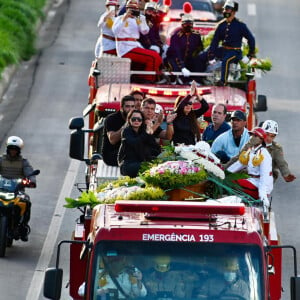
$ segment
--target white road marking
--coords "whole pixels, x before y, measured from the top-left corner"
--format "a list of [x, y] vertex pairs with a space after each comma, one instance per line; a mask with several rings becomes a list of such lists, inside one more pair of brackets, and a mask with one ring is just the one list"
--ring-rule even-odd
[[26, 300], [38, 300], [41, 291], [43, 287], [44, 275], [46, 269], [48, 268], [54, 249], [57, 245], [57, 239], [65, 212], [65, 208], [63, 206], [65, 203], [65, 197], [69, 197], [73, 187], [78, 171], [80, 164], [80, 162], [76, 160], [72, 160], [69, 166], [65, 180], [61, 190], [51, 222], [40, 256], [26, 297]]
[[256, 4], [253, 3], [249, 3], [247, 6], [247, 11], [249, 16], [256, 16]]

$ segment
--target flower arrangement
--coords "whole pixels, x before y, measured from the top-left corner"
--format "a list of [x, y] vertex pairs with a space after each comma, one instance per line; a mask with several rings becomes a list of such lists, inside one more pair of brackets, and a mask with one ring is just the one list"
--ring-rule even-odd
[[184, 186], [191, 185], [204, 181], [207, 177], [206, 171], [198, 165], [190, 161], [184, 160], [180, 160], [176, 161], [167, 161], [163, 163], [153, 166], [149, 169], [145, 171], [141, 174], [141, 178], [149, 185], [155, 186], [165, 190], [176, 189]]
[[183, 145], [175, 147], [175, 152], [185, 159], [189, 160], [205, 169], [208, 173], [209, 172], [213, 174], [221, 179], [225, 179], [225, 174], [219, 160], [210, 150], [209, 144], [203, 141], [199, 141], [196, 145], [191, 145], [187, 146]]
[[[138, 178], [122, 177], [117, 180], [106, 182], [98, 186], [96, 193], [90, 191], [82, 193], [78, 199], [66, 198], [67, 203], [64, 207], [73, 208], [87, 206], [93, 207], [99, 204], [106, 204], [113, 203], [117, 200], [156, 200], [179, 199], [179, 193], [185, 191], [191, 195], [182, 199], [188, 199], [193, 198], [193, 200], [202, 201], [206, 199], [210, 196], [217, 198], [222, 195], [222, 191], [226, 191], [228, 195], [237, 195], [247, 200], [247, 196], [244, 195], [233, 182], [237, 179], [246, 177], [241, 174], [225, 174], [219, 160], [210, 150], [209, 144], [203, 141], [199, 141], [196, 145], [165, 146], [160, 158], [148, 164], [144, 165], [144, 170]], [[201, 184], [205, 188], [200, 191]], [[169, 196], [173, 193], [175, 197]]]
[[259, 69], [263, 71], [270, 71], [272, 67], [272, 63], [270, 59], [269, 58], [263, 59], [256, 58], [252, 58], [248, 64], [251, 68], [254, 68]]
[[97, 193], [92, 192], [90, 191], [82, 193], [78, 199], [69, 198], [65, 198], [67, 203], [63, 206], [69, 208], [83, 207], [88, 205], [93, 208], [95, 206], [99, 204], [108, 204], [113, 203], [117, 200], [164, 200], [168, 198], [162, 189], [158, 187], [149, 186], [145, 186], [145, 182], [144, 182], [138, 178], [130, 178], [126, 176], [111, 182], [107, 182], [100, 185], [97, 189]]

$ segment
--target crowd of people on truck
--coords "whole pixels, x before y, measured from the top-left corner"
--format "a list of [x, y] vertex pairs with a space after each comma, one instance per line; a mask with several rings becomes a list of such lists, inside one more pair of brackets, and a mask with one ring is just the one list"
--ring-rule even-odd
[[[160, 26], [164, 16], [168, 14], [168, 6], [151, 1], [127, 0], [126, 4], [120, 9], [119, 0], [106, 0], [106, 10], [100, 17], [98, 24], [100, 32], [95, 48], [95, 57], [99, 58], [104, 54], [114, 55], [130, 59], [132, 70], [152, 71], [156, 74], [138, 75], [135, 80], [152, 83], [162, 83], [169, 82], [173, 84], [187, 84], [194, 80], [201, 84], [202, 78], [193, 76], [194, 72], [203, 74], [211, 61], [217, 59], [222, 60], [221, 77], [216, 85], [226, 85], [231, 63], [237, 63], [243, 58], [242, 47], [242, 40], [247, 39], [249, 50], [247, 57], [251, 58], [255, 56], [255, 38], [245, 23], [236, 18], [235, 14], [238, 10], [238, 3], [231, 0], [226, 1], [223, 8], [224, 19], [218, 23], [210, 46], [204, 50], [201, 33], [194, 29], [194, 21], [191, 4], [187, 1], [183, 6], [183, 12], [181, 16], [181, 26], [172, 33], [169, 46], [167, 43], [167, 38], [160, 35]], [[173, 76], [168, 77], [160, 75], [162, 70], [173, 72], [181, 72], [180, 76]]]
[[[145, 161], [151, 161], [161, 153], [161, 140], [168, 141], [176, 146], [180, 144], [191, 145], [202, 139], [210, 144], [212, 153], [218, 157], [225, 168], [231, 172], [237, 172], [243, 170], [247, 170], [249, 178], [236, 181], [244, 192], [256, 199], [261, 199], [267, 208], [270, 203], [270, 195], [273, 189], [273, 182], [277, 179], [280, 172], [286, 182], [293, 182], [296, 178], [290, 170], [284, 157], [282, 147], [274, 141], [278, 133], [278, 123], [273, 120], [268, 120], [262, 123], [260, 127], [255, 127], [250, 131], [246, 128], [247, 122], [247, 116], [245, 112], [238, 110], [232, 112], [230, 116], [231, 126], [226, 122], [227, 109], [225, 104], [217, 104], [212, 108], [211, 122], [201, 135], [199, 123], [197, 118], [205, 113], [209, 108], [207, 101], [197, 91], [196, 82], [192, 83], [190, 93], [186, 96], [178, 96], [174, 105], [174, 111], [168, 114], [165, 119], [162, 111], [155, 112], [157, 105], [153, 98], [144, 98], [141, 102], [141, 98], [146, 96], [141, 93], [136, 93], [140, 98], [135, 102], [134, 92], [122, 98], [120, 111], [110, 114], [106, 119], [104, 124], [102, 157], [105, 163], [112, 166], [120, 166], [121, 174], [133, 177], [138, 176], [141, 164]], [[192, 108], [194, 100], [200, 103], [200, 107], [196, 110]], [[163, 121], [166, 127], [162, 128]]]
[[[268, 120], [259, 128], [254, 128], [250, 133], [246, 127], [247, 123], [247, 116], [243, 111], [237, 110], [230, 115], [231, 126], [226, 122], [227, 108], [225, 104], [218, 103], [213, 106], [211, 118], [212, 123], [208, 125], [201, 136], [198, 118], [208, 110], [209, 106], [205, 99], [197, 93], [198, 82], [191, 76], [192, 72], [204, 72], [207, 62], [215, 58], [222, 60], [221, 80], [216, 85], [226, 85], [230, 63], [236, 63], [242, 59], [242, 38], [247, 39], [249, 48], [248, 57], [255, 57], [255, 39], [245, 23], [238, 20], [235, 15], [238, 10], [238, 3], [231, 0], [226, 1], [223, 8], [224, 19], [218, 23], [210, 46], [204, 50], [200, 33], [193, 29], [193, 18], [191, 14], [184, 12], [181, 16], [181, 27], [174, 31], [170, 39], [170, 45], [166, 46], [159, 35], [159, 25], [162, 20], [162, 13], [167, 13], [167, 9], [161, 10], [158, 17], [157, 13], [160, 6], [156, 2], [148, 1], [141, 9], [141, 3], [136, 0], [128, 0], [119, 11], [119, 0], [106, 0], [106, 11], [100, 18], [98, 25], [101, 29], [101, 33], [96, 45], [95, 54], [98, 58], [104, 53], [131, 58], [132, 66], [148, 71], [153, 70], [157, 72], [163, 68], [173, 71], [180, 71], [182, 75], [170, 77], [172, 83], [191, 84], [191, 93], [186, 96], [178, 96], [174, 104], [174, 111], [166, 116], [165, 120], [162, 111], [155, 114], [156, 103], [154, 99], [146, 97], [142, 92], [134, 91], [121, 100], [120, 111], [113, 113], [106, 118], [104, 127], [102, 156], [105, 163], [112, 166], [120, 166], [122, 175], [137, 177], [142, 162], [151, 160], [161, 152], [160, 143], [161, 139], [169, 141], [174, 145], [182, 144], [191, 145], [202, 139], [211, 145], [211, 150], [229, 171], [236, 172], [242, 169], [247, 169], [251, 179], [238, 182], [244, 190], [257, 199], [261, 198], [267, 205], [273, 186], [273, 182], [280, 171], [286, 182], [295, 181], [295, 176], [290, 171], [283, 155], [283, 150], [274, 140], [278, 132], [278, 124], [273, 120]], [[157, 82], [158, 77], [154, 75], [143, 75], [143, 82]], [[192, 107], [194, 101], [198, 101], [201, 105], [195, 111]], [[160, 83], [165, 82], [165, 78], [160, 77]], [[164, 120], [165, 127], [161, 128]], [[255, 193], [250, 192], [255, 188]]]

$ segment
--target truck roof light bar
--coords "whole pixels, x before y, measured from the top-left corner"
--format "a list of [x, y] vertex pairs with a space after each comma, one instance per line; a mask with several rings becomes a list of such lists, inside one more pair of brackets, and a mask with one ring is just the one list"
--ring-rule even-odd
[[130, 212], [153, 213], [170, 213], [203, 214], [213, 214], [236, 215], [245, 215], [245, 204], [214, 204], [200, 203], [177, 201], [153, 201], [145, 202], [147, 201], [124, 200], [120, 200], [115, 202], [115, 212]]
[[[189, 88], [185, 89], [169, 89], [157, 87], [152, 87], [148, 88], [143, 86], [144, 87], [133, 87], [132, 90], [135, 91], [139, 91], [150, 95], [163, 96], [185, 96], [189, 94], [190, 93], [190, 89]], [[203, 88], [199, 87], [198, 90], [199, 94], [204, 95], [212, 93], [210, 88]]]

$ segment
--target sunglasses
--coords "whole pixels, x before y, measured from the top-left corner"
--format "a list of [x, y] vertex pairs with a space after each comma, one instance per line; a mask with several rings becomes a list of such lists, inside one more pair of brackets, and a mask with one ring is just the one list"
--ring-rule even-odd
[[132, 117], [131, 120], [133, 122], [137, 122], [135, 121], [142, 122], [142, 118], [136, 117]]
[[186, 103], [185, 102], [185, 106], [191, 105], [194, 104], [190, 101]]

